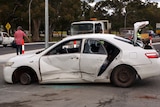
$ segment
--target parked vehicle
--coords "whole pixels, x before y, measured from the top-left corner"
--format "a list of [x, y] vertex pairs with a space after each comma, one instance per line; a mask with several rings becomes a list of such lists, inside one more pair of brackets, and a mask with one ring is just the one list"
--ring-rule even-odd
[[111, 28], [111, 22], [110, 24], [108, 20], [102, 20], [92, 19], [89, 21], [85, 21], [73, 22], [71, 25], [70, 33], [71, 35], [84, 34], [89, 34], [100, 33], [104, 34], [105, 33], [109, 33], [109, 31]]
[[14, 37], [11, 37], [8, 33], [4, 32], [0, 32], [0, 44], [1, 44], [5, 47], [8, 45], [12, 45], [12, 44], [14, 41]]
[[133, 38], [134, 32], [133, 28], [121, 28], [120, 31], [120, 36], [126, 38], [126, 39], [130, 39], [131, 40]]
[[160, 36], [158, 35], [152, 30], [148, 30], [145, 32], [149, 34], [149, 36], [153, 37]]
[[160, 23], [156, 23], [156, 33], [159, 37], [160, 35]]

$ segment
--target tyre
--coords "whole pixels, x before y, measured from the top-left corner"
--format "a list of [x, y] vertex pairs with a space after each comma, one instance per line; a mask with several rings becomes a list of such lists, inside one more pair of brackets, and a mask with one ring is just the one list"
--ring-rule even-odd
[[20, 77], [20, 82], [22, 85], [26, 85], [31, 84], [32, 79], [31, 78], [30, 74], [29, 74], [25, 72], [21, 74]]
[[128, 87], [132, 85], [135, 81], [136, 79], [136, 73], [134, 69], [129, 66], [123, 65], [116, 67], [113, 71], [111, 75], [111, 82], [115, 85], [119, 87]]
[[3, 44], [3, 47], [7, 47], [7, 44]]

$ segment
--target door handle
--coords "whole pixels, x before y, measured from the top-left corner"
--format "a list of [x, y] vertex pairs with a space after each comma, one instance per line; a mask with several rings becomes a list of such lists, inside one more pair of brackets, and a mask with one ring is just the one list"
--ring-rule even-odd
[[71, 59], [80, 59], [77, 57], [71, 57]]

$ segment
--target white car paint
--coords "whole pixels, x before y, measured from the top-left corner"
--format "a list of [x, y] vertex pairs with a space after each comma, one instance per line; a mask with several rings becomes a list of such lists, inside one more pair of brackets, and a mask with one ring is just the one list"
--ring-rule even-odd
[[[107, 55], [90, 54], [82, 54], [81, 57], [83, 57], [80, 62], [80, 66], [81, 70], [80, 69], [82, 77], [81, 78], [85, 80], [92, 81], [94, 82], [96, 80], [99, 70], [101, 66], [105, 60], [107, 56]], [[91, 65], [89, 68], [88, 66], [91, 64]]]
[[0, 32], [0, 44], [2, 44], [4, 46], [11, 45], [14, 40], [14, 37], [11, 37], [8, 33], [4, 32]]
[[[10, 59], [7, 63], [8, 65], [5, 66], [3, 72], [5, 81], [9, 83], [13, 83], [12, 76], [16, 69], [23, 66], [27, 66], [31, 68], [36, 72], [38, 79], [39, 83], [57, 83], [62, 82], [60, 83], [77, 82], [109, 82], [110, 80], [110, 76], [114, 68], [120, 65], [125, 64], [130, 66], [134, 68], [141, 79], [142, 79], [158, 75], [160, 74], [160, 71], [158, 67], [160, 64], [160, 58], [147, 58], [145, 54], [148, 53], [159, 54], [153, 49], [143, 49], [143, 48], [139, 46], [135, 46], [131, 44], [121, 41], [122, 40], [129, 42], [130, 41], [110, 34], [89, 34], [87, 35], [81, 35], [69, 37], [66, 38], [50, 47], [38, 54], [28, 55], [21, 55]], [[98, 76], [97, 75], [101, 66], [108, 55], [109, 54], [103, 55], [105, 54], [95, 54], [83, 53], [84, 45], [84, 40], [90, 38], [94, 40], [98, 39], [106, 41], [113, 44], [115, 46], [119, 49], [120, 49], [120, 53], [115, 57], [111, 63], [107, 68], [102, 75]], [[81, 44], [81, 49], [80, 53], [60, 54], [51, 55], [47, 55], [48, 52], [53, 49], [57, 46], [69, 40], [74, 40], [76, 39], [83, 39], [82, 43]]]
[[73, 78], [80, 78], [81, 76], [80, 70], [79, 67], [80, 54], [73, 54], [75, 55], [70, 54], [64, 55], [63, 54], [61, 55], [45, 56], [40, 59], [40, 67], [41, 71], [42, 81], [44, 80], [45, 81], [49, 81], [56, 80], [60, 78], [62, 79]]
[[[160, 75], [159, 64], [160, 66], [160, 60], [158, 52], [153, 48], [146, 49], [142, 46], [127, 39], [122, 38], [111, 34], [84, 34], [80, 35], [67, 37], [43, 51], [39, 53], [30, 55], [22, 55], [15, 57], [11, 58], [6, 64], [3, 70], [4, 78], [6, 82], [14, 84], [15, 80], [19, 81], [23, 84], [29, 84], [31, 79], [37, 78], [38, 83], [67, 83], [102, 82], [111, 82], [118, 86], [123, 87], [127, 87], [133, 84], [133, 83], [137, 76], [141, 79], [143, 79], [155, 76]], [[21, 76], [21, 72], [22, 74], [27, 73], [26, 77]]]

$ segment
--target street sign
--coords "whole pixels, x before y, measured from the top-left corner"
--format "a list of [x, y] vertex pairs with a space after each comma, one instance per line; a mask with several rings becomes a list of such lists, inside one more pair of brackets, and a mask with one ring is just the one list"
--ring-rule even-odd
[[6, 27], [7, 31], [8, 30], [12, 27], [11, 26], [8, 22], [5, 27]]

